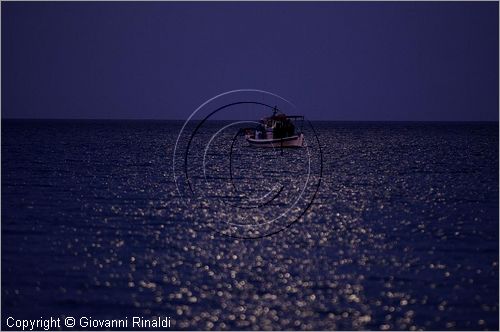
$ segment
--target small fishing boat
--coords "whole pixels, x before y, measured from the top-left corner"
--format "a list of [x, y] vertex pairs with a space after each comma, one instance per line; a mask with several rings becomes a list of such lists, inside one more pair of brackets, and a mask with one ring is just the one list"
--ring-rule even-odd
[[298, 120], [304, 120], [304, 116], [288, 116], [281, 112], [275, 107], [273, 110], [273, 116], [262, 118], [257, 128], [248, 128], [245, 132], [245, 138], [250, 145], [256, 147], [274, 148], [295, 147], [302, 147], [304, 143], [304, 137], [303, 133], [297, 131], [294, 122]]

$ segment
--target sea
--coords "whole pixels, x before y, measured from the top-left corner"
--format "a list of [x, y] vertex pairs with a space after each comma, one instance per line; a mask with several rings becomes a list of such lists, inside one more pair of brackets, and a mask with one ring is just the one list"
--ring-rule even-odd
[[[61, 318], [61, 330], [69, 317], [75, 319], [74, 329], [88, 329], [81, 321], [129, 320], [129, 329], [133, 318], [168, 319], [173, 330], [499, 330], [499, 122], [311, 122], [306, 147], [294, 149], [270, 149], [248, 148], [242, 135], [210, 136], [207, 131], [188, 128], [192, 142], [180, 137], [183, 121], [47, 120], [1, 120], [1, 328], [9, 330], [16, 320]], [[218, 129], [225, 123], [211, 122], [204, 127]]]

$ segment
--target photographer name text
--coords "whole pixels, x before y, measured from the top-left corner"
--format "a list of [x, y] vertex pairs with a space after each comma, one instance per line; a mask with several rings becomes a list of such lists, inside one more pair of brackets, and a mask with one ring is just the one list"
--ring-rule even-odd
[[140, 329], [163, 328], [171, 328], [171, 322], [170, 317], [156, 317], [152, 318], [136, 317], [126, 317], [122, 319], [94, 319], [96, 318], [82, 316], [77, 318], [72, 317], [60, 318], [51, 317], [47, 318], [40, 317], [39, 319], [18, 319], [14, 317], [8, 317], [6, 321], [8, 329], [27, 331], [49, 330], [69, 328], [101, 329], [108, 328], [127, 328]]

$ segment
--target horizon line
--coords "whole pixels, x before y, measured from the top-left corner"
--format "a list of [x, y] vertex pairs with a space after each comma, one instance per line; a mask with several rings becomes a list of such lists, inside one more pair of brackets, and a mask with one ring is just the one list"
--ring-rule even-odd
[[[168, 119], [164, 118], [160, 119], [156, 118], [29, 118], [1, 117], [1, 120], [28, 120], [26, 121], [35, 120], [58, 121], [180, 121], [186, 121], [186, 119]], [[386, 120], [388, 119], [380, 120], [346, 120], [324, 119], [323, 120], [317, 119], [307, 119], [308, 121], [321, 122], [426, 122], [433, 123], [446, 122], [450, 123], [457, 122], [457, 123], [464, 122], [462, 123], [471, 122], [485, 122], [498, 123], [500, 119], [492, 120]], [[239, 121], [242, 119], [219, 119], [213, 120], [205, 120], [208, 121]], [[203, 119], [192, 119], [197, 120], [201, 121]]]

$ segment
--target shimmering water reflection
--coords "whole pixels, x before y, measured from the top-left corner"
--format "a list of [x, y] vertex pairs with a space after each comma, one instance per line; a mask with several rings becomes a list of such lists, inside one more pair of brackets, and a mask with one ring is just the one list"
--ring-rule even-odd
[[324, 147], [324, 174], [318, 198], [298, 224], [274, 236], [254, 241], [232, 239], [216, 234], [183, 205], [176, 192], [171, 174], [173, 145], [181, 122], [102, 122], [50, 121], [28, 122], [2, 121], [2, 315], [23, 318], [57, 315], [114, 318], [125, 316], [170, 316], [175, 329], [404, 329], [498, 329], [498, 124], [314, 123]]

